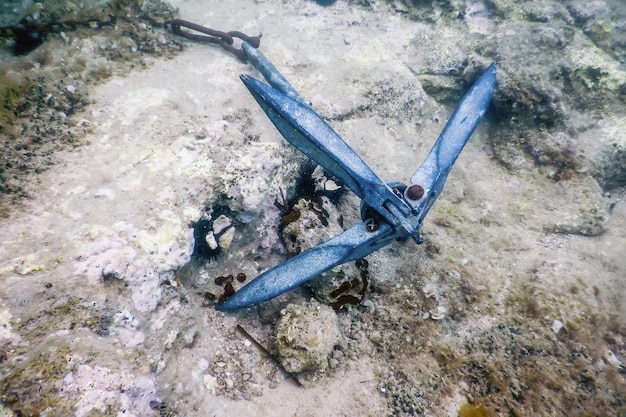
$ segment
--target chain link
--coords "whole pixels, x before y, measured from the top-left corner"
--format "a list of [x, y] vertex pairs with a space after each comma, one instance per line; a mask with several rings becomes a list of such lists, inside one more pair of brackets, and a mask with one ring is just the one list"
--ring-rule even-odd
[[[248, 43], [255, 48], [258, 48], [260, 44], [261, 34], [254, 37], [249, 36], [238, 31], [234, 31], [224, 32], [212, 29], [181, 19], [174, 19], [167, 23], [173, 34], [192, 40], [200, 42], [213, 43], [220, 45], [224, 49], [237, 57], [246, 63], [247, 57], [243, 49], [232, 46], [234, 42], [233, 38], [237, 38]], [[182, 28], [190, 29], [190, 30], [204, 34], [204, 35], [193, 33]]]

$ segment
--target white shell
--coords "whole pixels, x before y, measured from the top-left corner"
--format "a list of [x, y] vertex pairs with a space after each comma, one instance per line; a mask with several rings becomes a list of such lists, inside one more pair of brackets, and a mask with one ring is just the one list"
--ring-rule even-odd
[[332, 180], [327, 180], [324, 184], [324, 189], [327, 191], [335, 191], [341, 188], [341, 187]]
[[605, 353], [605, 358], [607, 362], [619, 368], [623, 365], [622, 361], [611, 351], [610, 350]]
[[447, 312], [447, 308], [443, 306], [439, 306], [435, 309], [430, 311], [430, 317], [434, 320], [442, 320], [445, 316]]
[[205, 239], [209, 247], [213, 250], [217, 249], [218, 245], [213, 232], [211, 231], [209, 232], [208, 232]]
[[437, 285], [431, 282], [425, 284], [422, 290], [426, 298], [436, 298], [437, 294], [438, 294]]
[[564, 325], [562, 321], [558, 320], [554, 320], [552, 325], [552, 329], [555, 333], [559, 333], [559, 332], [563, 327]]

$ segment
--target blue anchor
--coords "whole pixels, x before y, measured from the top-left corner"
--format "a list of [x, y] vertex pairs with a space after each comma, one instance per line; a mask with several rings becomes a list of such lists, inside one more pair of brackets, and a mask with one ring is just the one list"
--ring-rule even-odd
[[459, 155], [488, 108], [496, 83], [496, 64], [491, 64], [461, 100], [424, 162], [413, 175], [408, 186], [398, 182], [387, 183], [380, 179], [347, 143], [321, 118], [264, 56], [250, 44], [243, 42], [242, 48], [247, 58], [261, 73], [269, 85], [247, 75], [240, 75], [241, 80], [284, 138], [335, 177], [362, 200], [361, 212], [363, 223], [356, 224], [339, 235], [284, 262], [260, 275], [216, 307], [219, 311], [230, 311], [247, 307], [267, 301], [312, 279], [335, 266], [362, 258], [396, 240], [411, 238], [418, 243], [424, 242], [420, 232], [425, 217], [440, 194], [450, 171]]

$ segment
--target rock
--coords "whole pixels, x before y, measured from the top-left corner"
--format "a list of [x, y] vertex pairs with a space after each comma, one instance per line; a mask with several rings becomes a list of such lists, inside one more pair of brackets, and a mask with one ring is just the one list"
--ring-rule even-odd
[[425, 91], [436, 100], [440, 102], [450, 102], [459, 99], [463, 93], [463, 85], [457, 76], [444, 74], [420, 74], [418, 77]]
[[607, 201], [603, 196], [600, 188], [594, 180], [586, 176], [580, 176], [554, 185], [553, 192], [561, 197], [567, 197], [571, 203], [561, 207], [557, 205], [556, 200], [552, 202], [546, 202], [549, 211], [546, 215], [546, 221], [543, 226], [544, 233], [553, 233], [574, 234], [588, 236], [597, 236], [606, 231], [608, 218]]
[[289, 305], [277, 325], [277, 346], [280, 359], [286, 371], [296, 373], [306, 371], [325, 370], [329, 367], [328, 358], [335, 345], [339, 342], [341, 335], [338, 325], [337, 315], [332, 308], [315, 302], [298, 305]]
[[[493, 101], [503, 120], [507, 120], [508, 135], [502, 140], [496, 139], [493, 144], [494, 153], [508, 168], [518, 168], [522, 160], [521, 153], [529, 154], [538, 165], [548, 164], [580, 171], [586, 165], [581, 159], [584, 150], [593, 149], [600, 159], [599, 163], [592, 162], [592, 173], [605, 190], [623, 184], [623, 156], [613, 148], [621, 142], [618, 135], [602, 132], [597, 122], [608, 112], [618, 112], [623, 106], [622, 97], [626, 87], [626, 72], [614, 53], [603, 46], [595, 43], [586, 34], [586, 21], [602, 19], [591, 4], [577, 2], [569, 7], [577, 25], [572, 24], [561, 10], [557, 14], [562, 17], [548, 16], [531, 22], [512, 20], [500, 26], [483, 43], [479, 53], [484, 56], [492, 56], [500, 63], [498, 75], [498, 88]], [[532, 63], [523, 63], [528, 58], [522, 51], [536, 50], [537, 60]], [[597, 161], [594, 155], [586, 154], [588, 161]], [[576, 26], [583, 25], [583, 31]]]
[[626, 130], [626, 117], [615, 117], [601, 122], [597, 128], [584, 133], [581, 137], [589, 149], [587, 157], [590, 162], [591, 174], [605, 191], [626, 185]]

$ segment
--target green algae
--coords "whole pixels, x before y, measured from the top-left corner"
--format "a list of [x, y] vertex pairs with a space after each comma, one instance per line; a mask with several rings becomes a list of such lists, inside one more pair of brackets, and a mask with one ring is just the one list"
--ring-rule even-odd
[[467, 403], [461, 406], [459, 410], [458, 417], [491, 417], [495, 414], [489, 409], [483, 405], [474, 405]]
[[12, 125], [18, 118], [18, 114], [22, 109], [27, 98], [27, 92], [34, 84], [30, 79], [14, 79], [4, 74], [0, 73], [0, 133], [4, 133], [8, 130], [8, 126]]
[[2, 402], [19, 415], [26, 415], [31, 416], [40, 415], [47, 411], [47, 416], [60, 416], [73, 414], [73, 410], [63, 403], [60, 395], [63, 384], [63, 378], [74, 366], [71, 359], [71, 350], [67, 341], [61, 338], [52, 336], [41, 344], [31, 353], [27, 359], [17, 365], [0, 383], [2, 393]]

